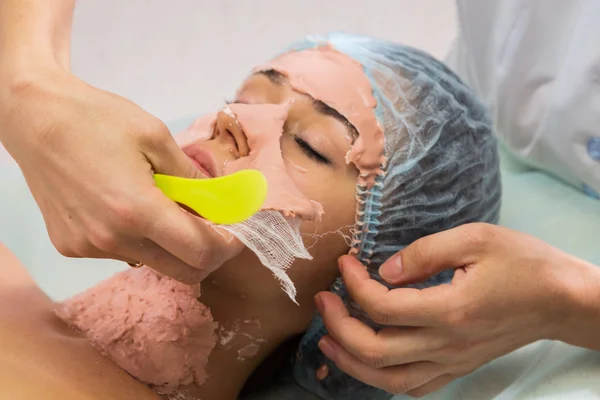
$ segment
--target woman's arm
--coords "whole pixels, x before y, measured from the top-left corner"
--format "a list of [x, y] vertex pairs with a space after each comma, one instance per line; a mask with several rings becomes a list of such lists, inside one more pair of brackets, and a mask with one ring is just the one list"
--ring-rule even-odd
[[179, 147], [164, 124], [159, 120], [124, 98], [89, 85], [69, 73], [69, 50], [73, 0], [0, 0], [0, 141], [18, 164], [41, 211], [51, 240], [61, 254], [71, 257], [110, 258], [135, 263], [139, 262], [186, 283], [196, 283], [237, 253], [214, 229], [180, 208], [155, 187], [152, 172], [189, 178], [204, 177]]
[[57, 65], [69, 71], [70, 43], [70, 36], [74, 4], [74, 0], [0, 0], [0, 71], [6, 74], [14, 75], [42, 65], [52, 66]]

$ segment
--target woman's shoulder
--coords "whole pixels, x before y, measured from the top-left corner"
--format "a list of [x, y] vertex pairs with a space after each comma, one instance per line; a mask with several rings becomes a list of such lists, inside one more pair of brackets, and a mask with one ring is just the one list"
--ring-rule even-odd
[[11, 288], [35, 286], [35, 283], [25, 268], [11, 251], [5, 245], [0, 242], [0, 295], [2, 295], [4, 291]]
[[85, 338], [65, 325], [54, 313], [54, 303], [36, 284], [25, 268], [8, 248], [0, 243], [0, 336], [0, 346], [2, 353], [0, 360], [0, 398], [21, 399], [42, 398], [52, 400], [78, 400], [123, 399], [158, 400], [157, 396], [146, 387], [136, 381], [93, 348]]

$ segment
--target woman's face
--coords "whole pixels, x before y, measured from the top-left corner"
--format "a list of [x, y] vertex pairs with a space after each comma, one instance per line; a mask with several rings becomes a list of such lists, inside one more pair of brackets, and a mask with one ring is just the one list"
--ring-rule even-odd
[[[356, 206], [355, 195], [358, 171], [353, 164], [348, 164], [345, 159], [357, 134], [353, 126], [339, 113], [325, 104], [295, 90], [290, 84], [286, 76], [272, 69], [251, 75], [241, 86], [231, 107], [234, 111], [237, 104], [256, 106], [268, 104], [287, 106], [287, 113], [278, 145], [285, 170], [284, 178], [287, 182], [269, 180], [269, 190], [275, 189], [273, 185], [291, 185], [308, 200], [320, 203], [324, 212], [320, 222], [303, 220], [300, 230], [314, 260], [297, 260], [288, 272], [298, 291], [297, 301], [302, 305], [310, 305], [311, 311], [306, 315], [312, 315], [312, 297], [315, 293], [328, 287], [337, 275], [337, 258], [348, 251], [348, 243], [339, 233], [349, 236], [349, 230], [354, 224]], [[218, 112], [215, 121], [214, 116], [200, 119], [183, 135], [187, 144], [182, 148], [191, 158], [196, 157], [200, 168], [207, 164], [207, 175], [219, 175], [228, 170], [227, 166], [261, 149], [252, 148], [247, 134], [238, 128], [244, 124], [236, 124], [236, 116], [228, 110]], [[259, 298], [265, 302], [280, 301], [289, 301], [270, 271], [262, 265], [253, 253], [247, 249], [238, 256], [213, 273], [202, 285], [214, 285], [238, 293], [243, 297]], [[270, 166], [268, 157], [261, 160], [259, 169], [267, 173]], [[207, 163], [202, 162], [201, 157], [209, 154], [212, 159]], [[191, 137], [198, 138], [190, 142]]]

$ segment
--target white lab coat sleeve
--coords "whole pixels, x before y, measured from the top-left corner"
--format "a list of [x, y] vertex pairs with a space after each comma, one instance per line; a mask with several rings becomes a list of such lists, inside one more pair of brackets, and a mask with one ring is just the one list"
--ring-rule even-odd
[[471, 85], [491, 111], [497, 133], [504, 144], [521, 159], [559, 177], [594, 196], [600, 194], [600, 0], [457, 0], [459, 24], [459, 36], [447, 61], [467, 83]]

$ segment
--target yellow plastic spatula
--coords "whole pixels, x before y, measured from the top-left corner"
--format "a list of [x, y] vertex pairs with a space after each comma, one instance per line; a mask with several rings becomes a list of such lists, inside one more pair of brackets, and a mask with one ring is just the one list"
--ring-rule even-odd
[[154, 178], [157, 186], [167, 197], [190, 208], [204, 218], [216, 224], [232, 224], [241, 222], [258, 212], [266, 199], [267, 191], [267, 180], [260, 171], [247, 169], [239, 171], [230, 175], [215, 178], [203, 179], [190, 179], [159, 174], [155, 174]]

